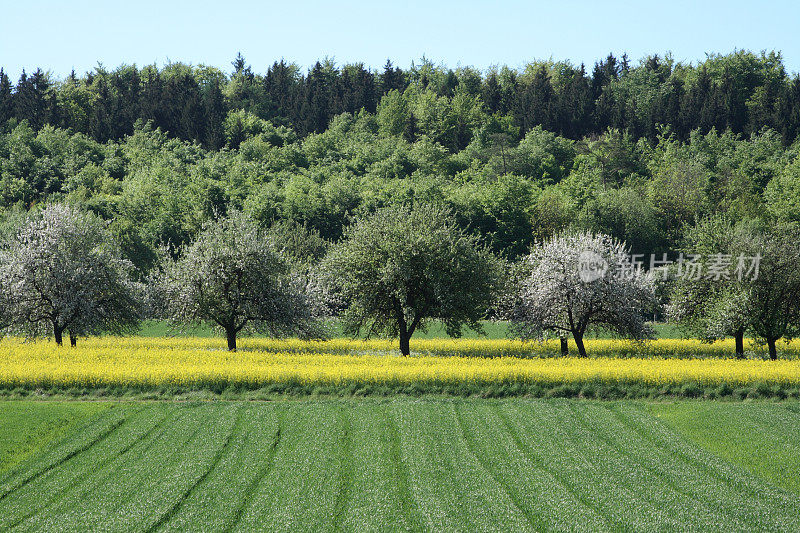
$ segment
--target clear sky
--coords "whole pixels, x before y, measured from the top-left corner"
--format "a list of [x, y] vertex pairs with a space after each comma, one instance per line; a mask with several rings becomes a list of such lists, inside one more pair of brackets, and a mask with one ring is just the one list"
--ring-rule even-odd
[[6, 0], [0, 4], [0, 63], [15, 81], [23, 68], [31, 70], [39, 66], [62, 78], [73, 68], [80, 74], [101, 62], [110, 69], [124, 63], [141, 65], [174, 61], [211, 65], [230, 71], [230, 62], [240, 50], [256, 72], [264, 72], [273, 61], [284, 58], [308, 68], [317, 58], [332, 57], [339, 63], [361, 61], [372, 67], [381, 67], [388, 57], [403, 68], [422, 56], [451, 66], [470, 65], [483, 69], [495, 63], [517, 67], [533, 59], [568, 59], [589, 66], [612, 50], [617, 56], [625, 52], [635, 61], [648, 54], [670, 51], [677, 60], [702, 60], [707, 52], [728, 52], [734, 49], [781, 50], [789, 71], [800, 72], [800, 1], [771, 1], [712, 0], [678, 1], [567, 0], [490, 2], [417, 0], [387, 3], [364, 0], [259, 2], [255, 1], [83, 0], [64, 1]]

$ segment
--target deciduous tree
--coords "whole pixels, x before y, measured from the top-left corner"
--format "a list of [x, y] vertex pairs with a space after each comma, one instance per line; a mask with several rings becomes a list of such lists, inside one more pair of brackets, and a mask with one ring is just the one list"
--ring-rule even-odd
[[186, 247], [177, 260], [166, 259], [160, 284], [166, 313], [176, 324], [193, 326], [205, 321], [210, 321], [225, 332], [229, 351], [236, 351], [238, 334], [243, 331], [263, 332], [273, 336], [297, 335], [305, 337], [321, 335], [322, 331], [312, 312], [312, 307], [301, 282], [292, 277], [288, 264], [279, 254], [276, 248], [251, 219], [239, 212], [233, 211], [228, 216], [207, 223], [196, 241]]
[[8, 310], [8, 325], [11, 330], [33, 336], [46, 336], [52, 334], [57, 344], [61, 345], [64, 331], [69, 333], [71, 344], [75, 345], [78, 337], [106, 333], [118, 334], [135, 331], [140, 317], [139, 289], [130, 279], [132, 265], [124, 259], [103, 222], [95, 216], [66, 205], [54, 204], [32, 215], [15, 234], [2, 252], [0, 263], [0, 284]]
[[571, 334], [582, 357], [587, 355], [583, 341], [585, 333], [591, 328], [603, 328], [624, 337], [639, 339], [647, 338], [652, 334], [645, 320], [645, 314], [655, 306], [654, 286], [651, 278], [634, 268], [625, 245], [607, 235], [586, 233], [564, 233], [536, 246], [525, 260], [529, 271], [519, 284], [516, 302], [510, 314], [515, 333], [524, 338], [544, 338], [549, 331], [563, 338]]
[[450, 211], [431, 205], [422, 205], [414, 208], [400, 207], [383, 208], [371, 216], [362, 218], [346, 230], [343, 239], [326, 258], [321, 268], [336, 291], [348, 305], [343, 317], [346, 332], [352, 335], [385, 335], [399, 338], [401, 355], [410, 355], [410, 339], [418, 329], [424, 329], [429, 321], [437, 319], [443, 322], [449, 336], [458, 337], [465, 326], [478, 331], [482, 330], [480, 322], [493, 302], [500, 285], [500, 272], [497, 260], [476, 238], [459, 229]]

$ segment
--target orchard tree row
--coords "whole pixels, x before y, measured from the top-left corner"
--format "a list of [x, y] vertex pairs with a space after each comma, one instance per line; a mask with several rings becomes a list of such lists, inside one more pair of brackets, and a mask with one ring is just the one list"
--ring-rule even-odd
[[635, 141], [641, 137], [654, 141], [662, 124], [684, 141], [692, 131], [729, 130], [737, 134], [752, 134], [767, 126], [777, 131], [787, 146], [800, 133], [800, 78], [786, 72], [780, 53], [737, 51], [724, 55], [713, 54], [696, 64], [679, 63], [670, 56], [651, 55], [633, 64], [626, 55], [610, 55], [591, 66], [573, 64], [568, 61], [534, 61], [519, 69], [495, 67], [483, 72], [470, 67], [452, 69], [434, 64], [425, 58], [403, 70], [389, 62], [377, 72], [359, 63], [339, 66], [330, 60], [318, 61], [309, 71], [282, 60], [267, 67], [263, 74], [255, 73], [240, 54], [232, 63], [231, 73], [212, 67], [172, 63], [163, 67], [126, 65], [110, 70], [100, 65], [93, 71], [59, 80], [40, 68], [24, 71], [16, 81], [0, 69], [0, 123], [26, 121], [36, 131], [47, 125], [82, 133], [97, 141], [120, 140], [131, 134], [137, 121], [150, 122], [171, 136], [198, 143], [211, 150], [237, 146], [242, 136], [231, 133], [230, 112], [242, 112], [290, 129], [299, 136], [326, 131], [333, 117], [343, 113], [375, 112], [383, 107], [407, 107], [406, 116], [391, 125], [412, 141], [428, 133], [431, 121], [442, 122], [440, 143], [450, 151], [464, 150], [478, 129], [493, 117], [509, 126], [500, 130], [514, 143], [536, 126], [573, 140], [601, 135], [610, 127], [629, 133]]
[[[123, 257], [117, 242], [100, 217], [64, 204], [54, 204], [23, 217], [0, 250], [0, 325], [7, 333], [51, 337], [61, 346], [65, 332], [74, 347], [79, 338], [106, 333], [134, 333], [143, 318], [167, 319], [177, 327], [211, 323], [226, 335], [228, 349], [235, 352], [239, 333], [257, 332], [275, 336], [326, 337], [324, 318], [339, 317], [348, 335], [399, 338], [400, 354], [410, 356], [410, 338], [435, 320], [443, 323], [449, 336], [459, 337], [466, 327], [480, 332], [483, 318], [509, 319], [515, 336], [527, 339], [561, 338], [563, 353], [571, 336], [581, 357], [588, 356], [583, 341], [587, 332], [600, 328], [627, 339], [644, 340], [653, 335], [646, 321], [666, 300], [669, 316], [689, 334], [707, 341], [733, 336], [737, 339], [736, 356], [744, 357], [742, 340], [746, 334], [767, 345], [771, 359], [777, 359], [777, 341], [794, 337], [800, 327], [800, 227], [795, 222], [772, 225], [733, 223], [722, 215], [700, 220], [686, 240], [687, 251], [731, 256], [748, 254], [760, 259], [755, 276], [671, 277], [655, 270], [631, 269], [630, 248], [610, 235], [565, 231], [535, 245], [515, 263], [500, 259], [474, 236], [461, 229], [450, 208], [434, 204], [386, 207], [354, 221], [335, 245], [298, 223], [280, 223], [265, 231], [245, 213], [234, 211], [204, 223], [197, 239], [175, 251], [164, 250], [145, 281], [134, 281], [132, 264]], [[587, 254], [598, 268], [591, 277], [584, 270]]]

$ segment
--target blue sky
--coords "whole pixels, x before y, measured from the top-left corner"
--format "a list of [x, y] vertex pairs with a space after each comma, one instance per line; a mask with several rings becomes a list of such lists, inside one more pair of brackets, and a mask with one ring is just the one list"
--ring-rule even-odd
[[671, 52], [677, 60], [694, 61], [704, 58], [707, 52], [729, 52], [736, 48], [781, 50], [789, 71], [800, 71], [800, 3], [788, 1], [760, 2], [732, 0], [643, 2], [558, 0], [543, 2], [412, 1], [384, 3], [365, 1], [285, 1], [277, 3], [249, 1], [153, 1], [119, 2], [81, 1], [28, 1], [5, 1], [0, 7], [0, 63], [15, 80], [23, 68], [43, 67], [61, 78], [74, 68], [79, 74], [102, 62], [107, 68], [126, 63], [162, 65], [170, 60], [213, 65], [230, 72], [230, 62], [239, 50], [258, 73], [282, 57], [308, 68], [317, 58], [332, 57], [339, 63], [362, 61], [372, 67], [381, 67], [388, 57], [403, 68], [422, 56], [451, 66], [470, 65], [483, 69], [492, 64], [520, 66], [532, 59], [567, 59], [589, 65], [612, 50], [616, 55], [626, 52], [634, 61], [650, 53]]

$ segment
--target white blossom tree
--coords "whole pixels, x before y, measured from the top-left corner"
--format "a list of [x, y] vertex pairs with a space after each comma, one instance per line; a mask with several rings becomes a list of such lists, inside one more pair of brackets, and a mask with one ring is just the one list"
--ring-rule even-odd
[[53, 336], [57, 344], [61, 345], [64, 332], [68, 332], [73, 347], [79, 337], [104, 333], [121, 334], [137, 330], [140, 316], [139, 287], [131, 279], [132, 264], [122, 258], [121, 253], [102, 220], [95, 216], [66, 205], [54, 204], [30, 215], [0, 253], [0, 288], [6, 309], [3, 317], [6, 326], [13, 332], [33, 336]]
[[558, 235], [534, 247], [530, 255], [526, 258], [526, 272], [518, 285], [516, 302], [509, 313], [513, 331], [523, 338], [545, 338], [548, 333], [554, 333], [563, 339], [569, 334], [573, 337], [580, 355], [586, 357], [586, 352], [583, 340], [588, 329], [599, 327], [627, 338], [644, 339], [653, 335], [645, 321], [646, 314], [655, 304], [654, 285], [651, 278], [634, 267], [625, 245], [609, 236], [584, 233]]
[[235, 351], [237, 347], [237, 336], [241, 331], [266, 333], [274, 336], [295, 335], [306, 337], [321, 336], [323, 330], [313, 315], [311, 301], [305, 292], [302, 280], [292, 274], [287, 261], [283, 259], [271, 242], [251, 219], [236, 210], [227, 216], [207, 223], [196, 241], [184, 249], [178, 260], [166, 259], [159, 285], [166, 314], [175, 324], [192, 326], [208, 320], [225, 332], [229, 351]]

